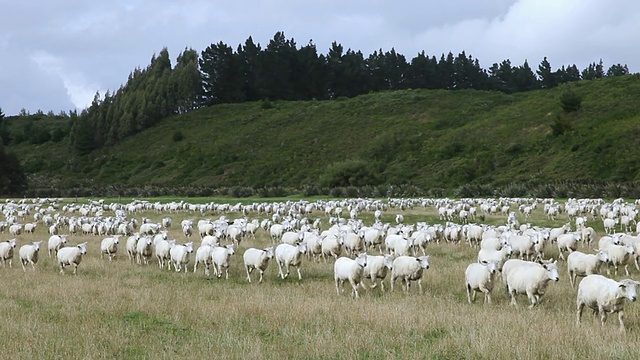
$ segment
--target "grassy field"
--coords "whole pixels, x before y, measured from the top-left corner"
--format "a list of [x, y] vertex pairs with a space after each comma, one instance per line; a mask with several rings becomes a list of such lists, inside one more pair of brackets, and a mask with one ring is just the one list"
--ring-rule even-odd
[[[2, 357], [16, 359], [70, 359], [247, 358], [310, 358], [361, 359], [418, 358], [449, 359], [636, 359], [640, 357], [640, 311], [637, 304], [628, 304], [625, 321], [627, 334], [618, 334], [617, 317], [611, 316], [604, 327], [586, 310], [581, 327], [575, 324], [575, 291], [570, 287], [564, 262], [559, 263], [561, 281], [551, 284], [540, 305], [530, 311], [526, 297], [518, 297], [520, 307], [510, 307], [508, 297], [499, 283], [493, 291], [493, 305], [482, 305], [482, 295], [476, 303], [468, 305], [464, 285], [464, 269], [476, 258], [476, 251], [466, 245], [432, 244], [428, 247], [431, 266], [424, 274], [424, 294], [419, 294], [416, 285], [405, 295], [398, 285], [394, 292], [369, 291], [357, 299], [350, 298], [348, 290], [338, 297], [333, 281], [333, 261], [315, 263], [304, 260], [302, 267], [303, 280], [298, 282], [295, 272], [286, 280], [277, 279], [277, 264], [270, 263], [263, 284], [247, 283], [241, 255], [247, 247], [265, 247], [271, 244], [268, 234], [260, 230], [255, 239], [244, 239], [232, 261], [229, 280], [208, 278], [201, 272], [184, 274], [159, 269], [156, 262], [146, 267], [128, 262], [122, 240], [116, 262], [99, 258], [99, 237], [70, 236], [70, 245], [88, 241], [88, 251], [79, 267], [77, 276], [60, 274], [54, 261], [47, 256], [45, 244], [36, 271], [22, 271], [17, 255], [17, 248], [29, 241], [49, 239], [45, 227], [39, 226], [35, 234], [19, 235], [12, 269], [1, 269], [0, 311], [3, 315], [0, 337], [3, 341]], [[418, 207], [404, 212], [406, 224], [421, 221], [440, 224], [435, 209]], [[200, 213], [171, 214], [175, 223], [169, 234], [180, 242], [187, 242], [177, 225], [183, 218], [202, 219]], [[552, 223], [537, 209], [531, 221], [534, 225], [555, 226], [567, 221], [564, 215]], [[145, 216], [158, 221], [164, 215], [150, 212], [130, 215], [137, 218]], [[483, 223], [504, 224], [504, 216], [488, 216]], [[383, 220], [392, 223], [396, 210], [386, 211]], [[590, 223], [602, 236], [601, 221], [589, 219]], [[372, 222], [372, 214], [366, 213], [362, 217], [369, 226]], [[329, 222], [319, 211], [312, 217], [322, 217], [325, 229]], [[557, 249], [549, 248], [549, 255], [557, 258]], [[0, 240], [8, 240], [9, 234], [3, 233]], [[633, 268], [631, 278], [640, 278]], [[248, 218], [263, 218], [257, 214], [250, 214]], [[208, 215], [203, 217], [216, 218], [220, 215]]]

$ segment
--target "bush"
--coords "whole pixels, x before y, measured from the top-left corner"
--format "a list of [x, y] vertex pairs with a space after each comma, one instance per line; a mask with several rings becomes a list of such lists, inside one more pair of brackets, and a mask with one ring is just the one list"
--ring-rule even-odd
[[184, 136], [182, 132], [180, 131], [175, 131], [173, 135], [173, 141], [176, 142], [182, 141], [184, 138]]
[[581, 107], [582, 97], [574, 92], [573, 90], [567, 90], [560, 95], [561, 106], [564, 111], [568, 113], [578, 111]]

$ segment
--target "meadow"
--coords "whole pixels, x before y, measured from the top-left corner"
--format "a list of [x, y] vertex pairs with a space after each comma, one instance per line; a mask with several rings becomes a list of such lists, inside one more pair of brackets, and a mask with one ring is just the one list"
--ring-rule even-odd
[[[464, 284], [464, 269], [476, 259], [477, 250], [465, 244], [429, 243], [430, 268], [424, 272], [424, 293], [419, 295], [417, 285], [405, 294], [397, 282], [394, 292], [375, 289], [362, 293], [359, 299], [350, 298], [350, 288], [338, 296], [333, 279], [333, 260], [314, 262], [305, 258], [302, 265], [302, 280], [298, 281], [295, 271], [285, 280], [278, 278], [277, 264], [271, 260], [262, 284], [247, 282], [241, 254], [249, 247], [264, 247], [273, 245], [267, 232], [258, 229], [255, 239], [245, 237], [231, 261], [230, 278], [226, 280], [193, 273], [193, 255], [188, 274], [158, 268], [157, 261], [145, 266], [130, 263], [125, 250], [126, 237], [121, 240], [116, 261], [101, 259], [99, 252], [101, 237], [76, 235], [68, 237], [70, 246], [88, 241], [88, 251], [74, 276], [68, 268], [63, 276], [53, 259], [47, 255], [46, 243], [49, 236], [44, 226], [38, 226], [35, 233], [19, 235], [12, 268], [0, 269], [2, 285], [0, 296], [2, 358], [21, 359], [121, 359], [206, 358], [243, 359], [247, 358], [414, 359], [636, 359], [640, 358], [640, 307], [636, 303], [627, 304], [625, 321], [627, 333], [618, 333], [617, 316], [611, 316], [603, 328], [588, 309], [580, 326], [576, 326], [576, 291], [570, 287], [564, 260], [558, 263], [561, 280], [557, 283], [551, 283], [539, 306], [529, 310], [527, 297], [518, 297], [519, 307], [512, 307], [501, 283], [492, 292], [493, 304], [483, 305], [481, 293], [474, 304], [468, 304]], [[169, 215], [150, 211], [128, 214], [139, 219], [144, 216], [156, 221], [167, 215], [174, 220], [169, 236], [181, 243], [193, 240], [196, 249], [200, 241], [197, 234], [187, 241], [178, 224], [183, 219], [219, 218], [219, 214], [182, 211]], [[442, 223], [434, 207], [417, 207], [405, 210], [390, 208], [383, 213], [383, 222], [394, 223], [396, 213], [403, 212], [407, 224], [419, 222]], [[35, 240], [44, 240], [36, 270], [22, 271], [17, 254], [19, 246]], [[540, 206], [527, 222], [541, 226], [558, 226], [568, 221], [565, 214], [554, 221], [547, 220]], [[505, 224], [506, 216], [497, 214], [484, 217], [483, 224]], [[602, 220], [589, 218], [587, 223], [603, 235]], [[322, 210], [308, 216], [322, 219], [324, 230], [330, 225]], [[368, 226], [374, 222], [372, 213], [362, 213], [361, 217]], [[546, 255], [557, 259], [557, 250], [550, 246]], [[264, 219], [267, 215], [248, 213], [249, 219]], [[640, 273], [631, 266], [631, 278], [640, 280]], [[240, 213], [227, 213], [228, 218], [242, 217]], [[5, 232], [0, 235], [0, 241], [12, 238]], [[582, 243], [579, 250], [589, 252]]]

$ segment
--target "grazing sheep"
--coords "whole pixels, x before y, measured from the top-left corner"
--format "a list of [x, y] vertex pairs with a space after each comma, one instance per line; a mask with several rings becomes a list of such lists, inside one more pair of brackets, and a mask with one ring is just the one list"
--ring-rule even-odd
[[64, 274], [64, 267], [68, 265], [70, 266], [73, 265], [74, 269], [73, 274], [77, 276], [77, 269], [82, 260], [82, 257], [87, 251], [86, 247], [87, 241], [76, 246], [63, 247], [58, 250], [57, 255], [57, 259], [60, 269], [60, 273]]
[[38, 256], [40, 245], [43, 241], [38, 241], [32, 243], [21, 246], [19, 250], [19, 255], [23, 271], [27, 272], [26, 271], [25, 265], [30, 264], [35, 272], [35, 265], [38, 260]]
[[251, 282], [251, 277], [250, 275], [253, 270], [256, 269], [260, 272], [260, 276], [259, 283], [262, 283], [263, 279], [263, 275], [269, 263], [269, 261], [274, 255], [273, 248], [269, 247], [264, 249], [249, 248], [244, 252], [243, 257], [244, 264], [247, 274], [247, 279], [250, 284]]
[[[287, 244], [280, 244], [275, 248], [274, 253], [275, 258], [278, 265], [279, 271], [279, 276], [283, 279], [287, 278], [289, 274], [289, 267], [294, 265], [297, 269], [298, 276], [300, 281], [302, 279], [300, 269], [302, 261], [302, 256], [307, 252], [307, 248], [305, 242], [296, 246]], [[283, 266], [286, 270], [286, 275], [283, 271]]]
[[67, 240], [66, 235], [54, 235], [49, 238], [48, 243], [48, 250], [49, 256], [57, 254], [58, 250], [65, 244], [67, 243]]
[[567, 258], [567, 268], [568, 274], [572, 288], [575, 288], [576, 277], [579, 276], [583, 277], [588, 275], [597, 274], [602, 263], [607, 263], [609, 259], [607, 251], [603, 250], [596, 250], [596, 254], [586, 254], [579, 251], [575, 251], [569, 254]]
[[498, 262], [490, 262], [488, 263], [473, 263], [468, 266], [465, 271], [465, 285], [469, 304], [470, 303], [474, 302], [477, 292], [483, 292], [485, 297], [484, 300], [485, 303], [491, 304], [491, 292], [494, 286], [494, 277], [498, 270]]
[[100, 248], [100, 256], [102, 260], [105, 253], [109, 256], [109, 261], [116, 257], [119, 241], [119, 235], [115, 235], [112, 237], [108, 237], [102, 240]]
[[6, 267], [6, 263], [8, 260], [9, 266], [10, 267], [12, 267], [12, 261], [14, 250], [16, 246], [16, 239], [11, 239], [4, 241], [0, 242], [0, 260], [2, 260], [4, 266]]
[[225, 246], [217, 246], [213, 248], [211, 256], [214, 269], [214, 273], [219, 279], [222, 275], [223, 268], [225, 272], [225, 279], [228, 279], [229, 274], [228, 270], [230, 265], [230, 260], [231, 256], [235, 254], [235, 245], [227, 245]]
[[194, 243], [190, 242], [185, 244], [176, 244], [169, 250], [170, 256], [170, 262], [173, 263], [176, 272], [180, 272], [184, 266], [185, 274], [187, 273], [187, 265], [189, 262], [189, 254], [193, 253], [193, 244]]
[[625, 299], [635, 303], [637, 296], [637, 287], [640, 283], [630, 279], [625, 279], [618, 282], [601, 275], [593, 274], [585, 277], [579, 285], [577, 295], [577, 320], [576, 322], [579, 326], [583, 309], [586, 305], [600, 315], [601, 326], [604, 326], [607, 317], [607, 313], [618, 313], [621, 333], [625, 331], [625, 327], [623, 321]]
[[149, 261], [152, 256], [152, 246], [153, 242], [150, 236], [143, 236], [137, 241], [136, 248], [136, 261], [140, 266], [144, 262], [145, 265], [148, 265]]
[[407, 294], [409, 291], [411, 281], [417, 281], [420, 294], [423, 294], [422, 283], [422, 278], [423, 270], [429, 268], [429, 256], [414, 257], [412, 256], [401, 256], [394, 259], [392, 266], [391, 285], [391, 291], [393, 291], [394, 283], [398, 278], [407, 285], [405, 291]]
[[358, 299], [358, 287], [363, 277], [364, 269], [367, 263], [367, 254], [363, 253], [357, 256], [355, 260], [347, 257], [339, 257], [334, 264], [334, 277], [336, 289], [339, 296], [343, 290], [342, 286], [345, 281], [349, 281], [352, 287], [352, 296]]
[[559, 281], [559, 277], [557, 267], [557, 261], [540, 263], [533, 262], [516, 259], [510, 259], [505, 262], [502, 269], [502, 276], [504, 285], [511, 297], [511, 305], [517, 306], [516, 297], [517, 294], [526, 294], [531, 303], [529, 308], [532, 308], [540, 302], [540, 297], [544, 295], [549, 281]]
[[371, 289], [377, 288], [378, 284], [378, 279], [380, 279], [380, 286], [383, 292], [384, 290], [384, 279], [387, 275], [388, 270], [393, 269], [393, 256], [389, 255], [367, 255], [367, 264], [364, 268], [364, 272], [362, 280], [360, 284], [365, 291], [367, 288], [364, 283], [364, 279], [371, 279]]

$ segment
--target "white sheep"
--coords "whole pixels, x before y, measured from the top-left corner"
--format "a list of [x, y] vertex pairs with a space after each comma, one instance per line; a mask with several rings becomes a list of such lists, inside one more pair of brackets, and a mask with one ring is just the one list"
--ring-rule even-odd
[[395, 240], [394, 244], [393, 245], [393, 253], [394, 257], [402, 256], [415, 255], [412, 253], [411, 255], [410, 253], [412, 249], [413, 245], [413, 239], [411, 238], [405, 238], [401, 237], [401, 238]]
[[483, 292], [485, 297], [484, 300], [485, 303], [491, 304], [491, 292], [494, 286], [494, 277], [498, 270], [498, 262], [491, 262], [487, 263], [473, 263], [468, 266], [465, 271], [465, 285], [467, 293], [468, 301], [471, 304], [475, 299], [477, 292]]
[[140, 240], [140, 233], [136, 233], [131, 236], [128, 237], [126, 244], [126, 251], [129, 258], [132, 263], [136, 261], [137, 255], [137, 245], [139, 238]]
[[185, 274], [187, 271], [187, 265], [189, 262], [189, 254], [193, 253], [193, 242], [182, 244], [176, 244], [169, 250], [170, 256], [170, 262], [173, 263], [176, 272], [180, 272], [184, 266]]
[[624, 279], [619, 282], [600, 275], [595, 274], [586, 276], [579, 285], [577, 295], [577, 318], [576, 322], [579, 326], [583, 308], [586, 306], [594, 310], [594, 312], [599, 313], [601, 325], [604, 326], [607, 317], [607, 313], [618, 313], [621, 333], [625, 331], [625, 327], [623, 321], [625, 299], [634, 302], [637, 298], [637, 287], [640, 283], [630, 279]]
[[407, 285], [405, 290], [408, 294], [411, 281], [417, 281], [420, 294], [423, 294], [422, 283], [422, 278], [423, 270], [429, 268], [429, 256], [414, 257], [412, 256], [401, 256], [394, 259], [392, 266], [391, 283], [391, 291], [393, 291], [395, 281], [399, 279]]
[[143, 236], [137, 241], [136, 248], [136, 261], [140, 266], [143, 262], [146, 266], [149, 262], [149, 261], [152, 256], [152, 246], [153, 242], [151, 237], [147, 236]]
[[366, 265], [364, 269], [363, 279], [360, 284], [366, 291], [366, 287], [364, 283], [364, 279], [371, 279], [371, 289], [372, 289], [378, 286], [377, 280], [380, 279], [380, 283], [382, 291], [384, 291], [384, 280], [387, 275], [388, 270], [392, 269], [394, 257], [390, 255], [379, 255], [375, 256], [371, 255], [367, 255], [367, 260]]
[[618, 222], [618, 219], [605, 218], [603, 221], [603, 223], [604, 229], [607, 234], [612, 234], [615, 230], [615, 228]]
[[576, 277], [579, 276], [583, 277], [588, 275], [597, 274], [601, 265], [601, 264], [609, 262], [608, 252], [604, 250], [597, 250], [595, 254], [586, 254], [579, 251], [575, 251], [569, 254], [567, 258], [567, 270], [572, 288], [575, 288]]
[[220, 241], [218, 237], [216, 236], [210, 235], [206, 235], [202, 238], [201, 243], [201, 245], [209, 245], [213, 247], [215, 246], [219, 246], [220, 245]]
[[[302, 279], [300, 270], [303, 256], [307, 251], [306, 243], [302, 243], [296, 246], [287, 244], [280, 244], [275, 248], [274, 252], [274, 256], [278, 265], [279, 271], [279, 276], [283, 279], [287, 278], [289, 274], [289, 267], [294, 265], [297, 269], [298, 276], [300, 281]], [[283, 271], [283, 267], [286, 269], [286, 275]]]
[[511, 246], [512, 250], [514, 256], [519, 255], [520, 259], [526, 258], [527, 260], [531, 260], [533, 255], [535, 254], [535, 245], [539, 242], [537, 234], [523, 235], [512, 234], [512, 235], [508, 237], [508, 241]]
[[352, 296], [358, 299], [358, 288], [361, 281], [363, 279], [364, 269], [367, 263], [367, 254], [363, 253], [357, 256], [355, 260], [347, 257], [339, 257], [334, 264], [334, 279], [337, 293], [340, 295], [342, 291], [342, 286], [345, 281], [349, 281], [352, 287]]
[[364, 232], [364, 239], [365, 247], [370, 250], [377, 246], [380, 252], [382, 251], [381, 248], [383, 241], [383, 234], [384, 234], [382, 230], [374, 227], [370, 227], [368, 228], [364, 228], [360, 230]]
[[289, 244], [291, 245], [295, 245], [299, 243], [303, 240], [303, 232], [293, 231], [286, 231], [281, 235], [280, 240], [283, 243]]
[[20, 247], [19, 251], [19, 255], [23, 271], [27, 272], [26, 271], [25, 265], [30, 264], [35, 271], [35, 265], [38, 260], [38, 256], [40, 245], [43, 241], [38, 241], [32, 243], [26, 244]]
[[512, 252], [511, 245], [507, 244], [502, 247], [501, 250], [488, 249], [482, 248], [479, 250], [478, 255], [477, 262], [481, 263], [498, 262], [498, 269], [501, 270], [503, 265], [507, 258], [511, 256]]
[[49, 238], [48, 243], [48, 250], [49, 256], [57, 254], [58, 250], [65, 244], [67, 243], [67, 239], [65, 235], [54, 235]]
[[213, 248], [211, 256], [212, 256], [212, 262], [214, 269], [214, 273], [219, 279], [222, 275], [222, 271], [225, 270], [225, 279], [228, 279], [229, 274], [228, 269], [229, 269], [231, 256], [235, 254], [235, 245], [227, 245], [225, 246], [217, 246]]
[[608, 264], [607, 273], [610, 274], [610, 266], [613, 265], [614, 269], [614, 275], [617, 275], [619, 265], [623, 265], [625, 270], [626, 275], [629, 276], [629, 272], [628, 267], [630, 263], [635, 260], [635, 249], [631, 246], [625, 245], [605, 244], [605, 246], [599, 248], [605, 250], [608, 254], [609, 259]]
[[508, 244], [507, 240], [505, 238], [501, 238], [492, 236], [493, 237], [483, 237], [481, 241], [480, 242], [480, 249], [482, 249], [501, 250], [504, 245]]
[[250, 284], [251, 282], [251, 277], [250, 275], [253, 270], [256, 269], [260, 272], [260, 276], [259, 283], [262, 283], [263, 279], [263, 275], [269, 263], [269, 261], [274, 255], [273, 248], [269, 247], [264, 249], [250, 248], [245, 251], [243, 255], [243, 260], [245, 268], [247, 275], [247, 279]]
[[210, 273], [210, 269], [212, 265], [212, 252], [215, 246], [219, 245], [212, 245], [203, 242], [197, 249], [195, 254], [194, 267], [193, 272], [195, 273], [197, 272], [197, 268], [199, 264], [203, 264], [205, 268], [204, 269], [204, 275], [209, 277]]
[[344, 248], [349, 256], [353, 256], [358, 253], [364, 251], [364, 232], [359, 231], [358, 233], [352, 232], [347, 232], [343, 238]]
[[558, 249], [560, 259], [566, 260], [563, 254], [563, 251], [568, 251], [570, 254], [577, 249], [577, 245], [580, 238], [580, 232], [571, 232], [562, 234], [557, 237], [556, 242]]
[[540, 302], [540, 298], [545, 294], [549, 281], [559, 281], [559, 277], [557, 267], [557, 261], [550, 261], [542, 263], [533, 262], [516, 259], [510, 259], [505, 262], [502, 269], [502, 276], [504, 285], [511, 297], [511, 305], [517, 306], [516, 297], [517, 294], [526, 294], [531, 303], [529, 308], [532, 308]]
[[335, 233], [330, 233], [325, 237], [323, 238], [321, 246], [322, 250], [322, 255], [326, 263], [327, 256], [331, 256], [337, 259], [341, 255], [344, 242], [341, 234]]
[[0, 242], [0, 260], [2, 260], [3, 264], [3, 266], [6, 266], [7, 260], [9, 264], [9, 267], [12, 267], [12, 260], [14, 252], [14, 248], [16, 247], [16, 239], [11, 239], [4, 241]]
[[175, 244], [176, 240], [167, 240], [160, 238], [159, 239], [157, 235], [154, 239], [155, 252], [159, 265], [160, 269], [164, 268], [166, 260], [166, 268], [170, 270], [170, 253], [169, 255], [170, 250]]
[[100, 252], [100, 257], [102, 260], [104, 254], [108, 255], [110, 262], [114, 258], [116, 258], [119, 241], [119, 235], [114, 235], [113, 237], [109, 237], [105, 238], [101, 241]]
[[60, 248], [57, 253], [57, 259], [60, 269], [60, 273], [64, 274], [64, 267], [68, 265], [70, 266], [73, 265], [74, 269], [73, 274], [77, 276], [77, 269], [82, 260], [82, 257], [87, 251], [86, 247], [87, 241], [76, 246], [72, 246], [64, 247]]

